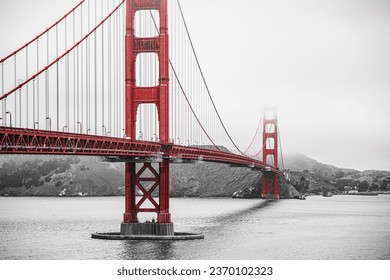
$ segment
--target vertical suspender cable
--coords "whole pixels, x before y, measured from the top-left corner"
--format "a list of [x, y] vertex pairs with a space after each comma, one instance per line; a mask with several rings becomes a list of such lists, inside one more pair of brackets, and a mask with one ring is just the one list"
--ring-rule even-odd
[[[157, 106], [154, 106], [154, 112], [153, 110], [154, 116], [154, 133], [155, 139], [154, 139], [157, 143], [159, 137], [158, 126], [158, 117]], [[159, 63], [158, 66], [156, 65], [155, 70], [155, 78], [157, 78], [157, 81], [160, 77], [159, 72]], [[169, 137], [169, 131], [168, 133], [168, 139]], [[157, 64], [158, 61], [156, 61], [156, 64]], [[171, 130], [171, 125], [170, 128]], [[169, 115], [168, 117], [170, 117]], [[168, 101], [169, 103], [169, 100]]]
[[[105, 71], [104, 58], [104, 26], [103, 24], [101, 31], [102, 34], [101, 35], [102, 44], [101, 48], [102, 64], [102, 78], [101, 80], [102, 84], [101, 89], [102, 95], [101, 93], [102, 101], [101, 99], [102, 105], [101, 103], [102, 111], [102, 135], [106, 137], [105, 133], [104, 116], [104, 91], [105, 93], [104, 86], [105, 86], [104, 79], [105, 79], [104, 75]], [[101, 17], [103, 20], [103, 0], [101, 2]]]
[[[190, 55], [189, 48], [186, 49], [188, 49], [187, 56], [187, 66], [188, 70], [187, 77], [187, 83], [188, 91], [191, 95], [190, 99], [191, 98], [193, 94], [191, 87], [191, 70]], [[187, 139], [189, 140], [191, 136], [191, 132], [190, 115], [190, 111], [188, 107], [189, 106], [186, 106], [187, 110], [186, 118], [187, 118]], [[188, 140], [187, 142], [189, 142]]]
[[[151, 81], [151, 74], [152, 60], [150, 56], [146, 56], [145, 63], [145, 71], [146, 81], [145, 85], [150, 85]], [[150, 107], [148, 103], [145, 107], [146, 107], [145, 114], [145, 127], [146, 135], [145, 140], [150, 140], [150, 117], [149, 119], [150, 113]], [[147, 17], [144, 13], [145, 29], [144, 34], [148, 34], [149, 30], [149, 22]]]
[[120, 137], [119, 116], [119, 27], [118, 23], [119, 23], [118, 19], [119, 15], [119, 11], [117, 10], [113, 16], [114, 16], [114, 20], [115, 28], [114, 27], [115, 35], [114, 33], [115, 39], [114, 43], [115, 45], [115, 50], [114, 54], [115, 62], [115, 80], [114, 78], [115, 84], [115, 110], [114, 108], [115, 114], [115, 128], [117, 137]]
[[79, 101], [80, 95], [80, 78], [79, 71], [80, 67], [79, 62], [79, 46], [77, 46], [76, 49], [77, 57], [76, 64], [76, 68], [77, 76], [76, 74], [77, 80], [77, 88], [76, 107], [76, 114], [75, 129], [79, 134], [80, 132], [79, 128], [80, 116], [80, 109], [79, 111], [80, 103], [80, 99]]
[[[14, 57], [14, 87], [16, 87], [17, 83], [17, 54], [15, 54]], [[18, 126], [16, 125], [17, 123], [17, 94], [14, 94], [15, 106], [15, 114], [14, 118], [15, 126]]]
[[121, 46], [122, 42], [121, 25], [121, 10], [120, 8], [117, 12], [117, 38], [118, 42], [117, 47], [117, 88], [118, 91], [117, 108], [118, 111], [117, 114], [118, 136], [123, 138], [124, 134], [121, 119], [121, 113], [122, 109], [121, 104], [122, 90], [121, 76], [122, 78], [121, 71], [122, 60], [121, 57]]
[[[175, 127], [176, 125], [175, 131], [176, 133], [174, 141], [176, 142], [178, 135], [178, 123], [179, 109], [178, 111], [179, 105], [178, 107], [179, 99], [180, 95], [178, 93], [176, 96], [175, 104], [176, 102], [175, 117]], [[180, 61], [180, 51], [181, 53], [180, 46], [180, 42], [181, 40], [180, 35], [180, 31], [179, 29], [177, 36], [177, 40], [178, 40], [176, 45], [178, 50], [178, 52], [176, 58], [176, 63], [180, 68], [180, 63], [177, 62], [178, 58]]]
[[21, 129], [22, 125], [22, 88], [20, 88], [19, 91], [19, 126]]
[[[116, 36], [116, 29], [115, 18], [115, 14], [113, 14], [111, 18], [112, 18], [112, 24], [111, 28], [112, 32], [112, 42], [113, 40], [112, 49], [112, 59], [113, 57], [112, 66], [112, 88], [113, 92], [112, 97], [112, 123], [113, 121], [112, 130], [112, 136], [117, 136], [116, 125], [116, 93], [117, 95], [116, 88], [116, 62], [117, 64], [116, 57], [116, 43], [117, 45]], [[114, 0], [112, 0], [112, 6], [114, 7], [115, 5]]]
[[[47, 69], [45, 72], [45, 95], [46, 117], [45, 121], [46, 125], [46, 130], [48, 130], [49, 126], [48, 127], [49, 119], [49, 70], [51, 69]], [[49, 32], [47, 32], [47, 52], [46, 56], [47, 60], [47, 66], [49, 63]]]
[[[187, 53], [187, 67], [188, 71], [187, 80], [187, 89], [190, 102], [194, 103], [193, 102], [193, 98], [194, 94], [192, 87], [192, 75], [193, 75], [191, 67], [192, 63], [191, 62], [191, 58], [189, 55], [189, 53]], [[186, 145], [189, 145], [191, 137], [192, 130], [191, 123], [191, 115], [188, 106], [186, 106], [187, 111], [186, 115], [187, 119], [187, 125], [188, 129], [187, 134], [187, 140]]]
[[[143, 55], [138, 55], [137, 61], [139, 59], [139, 84], [141, 86], [143, 86], [145, 81], [144, 70], [144, 60], [145, 60]], [[140, 105], [140, 122], [139, 120], [140, 126], [140, 132], [142, 136], [142, 138], [140, 139], [144, 140], [145, 133], [144, 128], [144, 120], [145, 110], [144, 106]], [[142, 32], [144, 24], [144, 22], [142, 22], [144, 19], [143, 15], [144, 14], [140, 13], [139, 22], [139, 36], [142, 37]]]
[[125, 25], [125, 8], [122, 7], [121, 13], [120, 24], [121, 29], [120, 32], [121, 45], [119, 46], [121, 47], [120, 52], [120, 58], [121, 66], [120, 70], [121, 76], [120, 82], [121, 100], [121, 112], [120, 116], [121, 120], [121, 127], [125, 136], [127, 136], [126, 130], [125, 117], [126, 104], [125, 83], [125, 54], [124, 56], [125, 50], [125, 36], [126, 32]]
[[119, 13], [118, 22], [118, 42], [119, 40], [118, 49], [118, 59], [119, 63], [118, 72], [118, 83], [119, 91], [118, 108], [119, 114], [118, 112], [118, 117], [119, 129], [121, 133], [122, 137], [123, 137], [125, 133], [122, 119], [122, 108], [123, 100], [122, 102], [123, 94], [123, 84], [122, 80], [123, 76], [122, 68], [123, 64], [122, 50], [124, 42], [122, 41], [123, 39], [123, 33], [122, 29], [123, 25], [122, 26], [123, 20], [123, 8], [122, 8], [117, 12]]
[[113, 108], [114, 116], [114, 123], [113, 134], [118, 137], [117, 114], [118, 114], [116, 101], [117, 101], [118, 90], [117, 89], [118, 85], [116, 81], [117, 75], [117, 65], [118, 61], [117, 56], [117, 49], [116, 47], [118, 43], [117, 33], [116, 18], [116, 13], [112, 15], [113, 17], [113, 38], [114, 44], [113, 48], [114, 56], [113, 54], [114, 60], [113, 66], [114, 74], [114, 79], [113, 77], [114, 85], [114, 110]]
[[[82, 133], [83, 133], [83, 125], [85, 125], [84, 120], [84, 80], [83, 82], [84, 77], [84, 73], [83, 69], [84, 65], [84, 58], [83, 54], [84, 50], [83, 45], [85, 44], [81, 44], [80, 47], [80, 90], [80, 101], [81, 115], [79, 121], [79, 132]], [[81, 21], [80, 25], [81, 31], [81, 37], [83, 37], [83, 19], [82, 15], [83, 15], [82, 9], [82, 5], [81, 7], [80, 19]]]
[[[6, 122], [5, 123], [6, 113], [6, 99], [4, 99], [2, 103], [2, 125], [5, 126]], [[3, 96], [4, 92], [4, 64], [2, 61], [1, 66], [1, 73], [2, 71], [1, 78], [1, 85], [2, 83], [1, 89], [1, 93]]]
[[[33, 98], [32, 107], [33, 105], [32, 111], [33, 127], [34, 129], [35, 127], [35, 117], [36, 113], [35, 109], [36, 104], [36, 100], [35, 81], [37, 80], [33, 79]], [[35, 78], [38, 80], [39, 77]], [[38, 50], [38, 46], [37, 44], [37, 48]], [[37, 64], [38, 66], [38, 62], [37, 60]]]
[[[29, 108], [28, 99], [28, 84], [26, 84], [26, 123], [25, 127], [28, 128], [28, 106]], [[26, 81], [28, 78], [28, 64], [29, 66], [28, 61], [28, 46], [26, 46]]]
[[[112, 134], [111, 133], [111, 16], [108, 20], [108, 133]], [[107, 9], [109, 12], [109, 1], [107, 1]]]
[[[151, 82], [154, 84], [159, 84], [159, 76], [156, 75], [156, 71], [158, 63], [154, 56], [152, 58], [151, 56], [152, 62], [150, 72], [151, 78]], [[155, 131], [155, 127], [154, 110], [155, 106], [153, 105], [154, 106], [150, 106], [150, 140], [152, 141], [154, 138]], [[149, 29], [151, 33], [149, 34], [153, 34], [153, 27], [151, 23], [152, 21], [153, 20], [149, 19]]]
[[[39, 128], [39, 119], [40, 114], [39, 110], [40, 106], [40, 94], [39, 81], [39, 77], [37, 77], [37, 98], [36, 102], [37, 110], [37, 124], [38, 126], [35, 128]], [[36, 70], [38, 73], [39, 69], [39, 39], [37, 39], [37, 66]], [[36, 123], [34, 119], [34, 128]]]
[[[185, 62], [184, 56], [185, 50], [184, 39], [182, 35], [182, 31], [181, 29], [180, 44], [180, 59], [179, 57], [180, 65], [180, 73], [183, 75], [181, 79], [184, 83], [185, 81], [185, 72], [184, 68]], [[178, 123], [179, 121], [179, 139], [176, 140], [179, 140], [183, 137], [182, 135], [183, 131], [185, 134], [185, 128], [183, 127], [183, 123], [182, 119], [184, 114], [184, 112], [182, 96], [180, 94], [179, 101], [179, 108], [178, 106], [179, 112], [178, 110], [179, 116]], [[183, 85], [183, 90], [185, 91], [184, 85]], [[180, 144], [180, 143], [181, 142], [177, 143]]]
[[[116, 86], [117, 86], [115, 81], [116, 79], [116, 31], [115, 18], [115, 14], [113, 14], [111, 18], [112, 20], [112, 59], [113, 57], [112, 64], [112, 92], [112, 120], [113, 124], [112, 129], [112, 136], [116, 136]], [[113, 4], [114, 6], [114, 0], [112, 0]]]
[[[94, 114], [95, 112], [94, 123], [95, 125], [94, 134], [97, 135], [97, 32], [95, 32], [94, 35], [94, 78], [94, 99], [95, 103]], [[97, 24], [97, 4], [95, 1], [95, 9], [94, 13], [95, 17], [95, 27]]]
[[117, 119], [117, 129], [118, 137], [121, 137], [122, 131], [121, 133], [120, 120], [120, 87], [121, 89], [120, 82], [120, 34], [120, 27], [119, 23], [120, 17], [120, 10], [117, 10], [116, 13], [117, 34], [117, 59], [116, 57], [117, 63], [117, 111], [116, 115]]
[[[137, 82], [139, 86], [142, 86], [143, 82], [143, 72], [142, 74], [143, 66], [143, 56], [141, 55], [137, 55], [136, 62], [136, 69], [138, 66], [137, 72]], [[139, 125], [139, 136], [142, 141], [143, 139], [143, 133], [144, 135], [143, 126], [143, 120], [144, 122], [143, 113], [143, 106], [140, 106], [138, 112], [139, 110], [139, 117], [138, 121]], [[138, 26], [137, 24], [138, 30], [138, 36], [141, 37], [142, 31], [142, 13], [139, 13], [138, 22]], [[137, 64], [138, 61], [138, 65]]]
[[[187, 122], [186, 122], [188, 106], [185, 106], [184, 110], [183, 111], [183, 124], [184, 128], [183, 131], [184, 135], [183, 136], [184, 140], [182, 141], [185, 141], [187, 136], [188, 130]], [[184, 75], [183, 80], [185, 84], [186, 87], [186, 91], [189, 92], [190, 95], [192, 93], [188, 91], [188, 71], [187, 67], [184, 67], [182, 68], [185, 69], [183, 75]], [[185, 41], [183, 43], [185, 47], [184, 50], [183, 62], [185, 66], [187, 66], [187, 45]]]
[[280, 131], [278, 124], [279, 123], [276, 123], [278, 131], [278, 139], [280, 151], [282, 166], [282, 170], [286, 169], [285, 168], [283, 155], [282, 148], [281, 136]]
[[119, 113], [120, 121], [120, 128], [122, 129], [124, 138], [126, 135], [125, 127], [124, 122], [124, 103], [125, 105], [124, 96], [124, 91], [123, 93], [124, 85], [124, 79], [123, 81], [124, 73], [124, 68], [123, 70], [124, 63], [123, 52], [124, 40], [123, 42], [124, 34], [123, 24], [124, 22], [124, 10], [123, 6], [120, 11], [120, 20], [119, 18], [120, 34], [119, 32], [120, 41], [119, 48], [120, 46], [119, 53], [120, 69], [119, 67], [120, 75], [120, 79], [119, 83], [120, 87], [120, 100], [119, 104], [120, 108], [120, 115]]
[[[65, 73], [66, 77], [65, 78], [66, 98], [66, 108], [65, 112], [66, 116], [66, 121], [65, 125], [67, 129], [65, 130], [68, 131], [69, 131], [69, 54], [67, 54], [65, 60], [66, 58], [65, 65], [66, 68]], [[67, 18], [65, 18], [65, 49], [67, 49]]]
[[[91, 39], [87, 38], [86, 43], [86, 133], [89, 134], [90, 130], [90, 107], [91, 101], [90, 94], [91, 90], [90, 77], [90, 40]], [[90, 1], [87, 1], [87, 32], [91, 31], [90, 30]]]
[[[86, 61], [86, 65], [85, 63], [86, 71], [86, 77], [85, 75], [86, 81], [86, 104], [85, 102], [86, 110], [85, 130], [88, 135], [89, 131], [89, 109], [90, 99], [89, 101], [90, 93], [90, 75], [89, 77], [90, 71], [90, 62], [89, 58], [90, 54], [90, 41], [88, 37], [86, 40], [86, 55], [85, 53]], [[87, 32], [89, 32], [90, 28], [90, 4], [89, 6], [90, 1], [87, 1], [87, 8], [86, 6], [87, 12]]]
[[[56, 65], [56, 85], [57, 101], [56, 99], [57, 105], [57, 117], [56, 122], [57, 120], [57, 131], [59, 131], [59, 95], [59, 62], [57, 62]], [[58, 23], [56, 26], [56, 57], [57, 59], [59, 55], [58, 46]]]
[[[78, 56], [78, 47], [76, 47], [76, 51], [73, 51], [73, 68], [74, 66], [73, 73], [73, 126], [73, 130], [76, 134], [77, 128], [76, 109], [76, 102], [77, 104], [76, 97], [76, 69], [78, 69], [76, 65], [76, 52]], [[75, 20], [76, 20], [75, 16], [75, 12], [73, 12], [73, 35], [73, 45], [75, 45], [75, 31], [76, 33], [75, 24]]]
[[187, 35], [196, 61], [199, 69], [202, 80], [203, 80], [206, 91], [213, 106], [219, 120], [226, 134], [230, 140], [231, 142], [238, 151], [239, 153], [243, 154], [239, 148], [237, 146], [231, 137], [226, 128], [220, 116], [213, 99], [212, 97], [201, 68], [200, 65], [198, 58], [193, 45], [187, 26], [182, 9], [181, 8], [180, 2], [181, 1], [177, 0], [177, 2], [181, 16], [186, 32]]

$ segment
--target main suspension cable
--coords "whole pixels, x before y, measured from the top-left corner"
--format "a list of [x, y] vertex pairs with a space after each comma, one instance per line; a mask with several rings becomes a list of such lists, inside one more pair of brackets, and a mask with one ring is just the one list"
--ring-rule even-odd
[[41, 37], [47, 33], [52, 29], [55, 27], [65, 19], [71, 14], [86, 1], [84, 0], [83, 0], [72, 9], [67, 13], [59, 20], [49, 27], [44, 30], [46, 31], [44, 31], [38, 35], [33, 39], [25, 44], [21, 47], [12, 53], [2, 59], [0, 59], [0, 63], [2, 63], [9, 59], [11, 57], [15, 55], [25, 48], [29, 46], [31, 44], [36, 41]]
[[256, 131], [252, 139], [252, 140], [247, 148], [244, 152], [246, 154], [247, 152], [251, 147], [255, 140], [261, 125], [263, 117], [263, 116], [262, 114], [258, 124]]
[[53, 61], [52, 62], [47, 64], [47, 66], [42, 69], [38, 72], [27, 79], [21, 83], [11, 90], [1, 96], [0, 95], [0, 100], [2, 100], [7, 97], [14, 92], [33, 80], [44, 72], [48, 70], [54, 65], [68, 54], [75, 49], [88, 38], [101, 26], [111, 17], [113, 13], [115, 13], [126, 0], [122, 0], [115, 8], [115, 9], [111, 11], [109, 15], [104, 19], [95, 27], [73, 46], [58, 57]]
[[177, 0], [178, 6], [186, 31], [196, 62], [206, 89], [206, 90], [211, 101], [215, 111], [222, 126], [226, 134], [236, 149], [243, 155], [245, 155], [238, 147], [232, 138], [227, 130], [225, 125], [221, 118], [221, 117], [217, 109], [214, 101], [212, 97], [207, 83], [206, 82], [204, 75], [199, 62], [198, 57], [195, 50], [186, 22], [179, 0]]
[[278, 129], [278, 138], [279, 142], [278, 140], [279, 143], [280, 153], [282, 164], [282, 170], [286, 169], [285, 168], [283, 155], [282, 148], [281, 137], [280, 130], [278, 125], [277, 123]]
[[[174, 74], [176, 80], [182, 92], [189, 107], [201, 128], [207, 137], [210, 141], [216, 148], [216, 149], [220, 151], [219, 147], [216, 145], [207, 132], [201, 123], [192, 106], [179, 79], [179, 78], [171, 60], [169, 58], [169, 63], [172, 70]], [[150, 10], [150, 14], [151, 16], [156, 29], [159, 32], [157, 24], [153, 15]]]

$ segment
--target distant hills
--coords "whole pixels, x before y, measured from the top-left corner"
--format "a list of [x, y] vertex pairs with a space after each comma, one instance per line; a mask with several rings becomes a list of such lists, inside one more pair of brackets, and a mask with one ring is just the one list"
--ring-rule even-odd
[[14, 196], [56, 196], [61, 195], [66, 196], [89, 195], [99, 196], [112, 195], [121, 195], [124, 183], [124, 174], [122, 165], [104, 162], [100, 158], [92, 157], [69, 157], [47, 156], [2, 156], [0, 159], [0, 195], [8, 194]]
[[[93, 157], [66, 157], [44, 156], [0, 156], [0, 195], [19, 196], [112, 196], [124, 194], [124, 164], [104, 162], [101, 158]], [[193, 164], [172, 164], [171, 171], [171, 196], [176, 197], [258, 197], [261, 192], [262, 173], [252, 171], [247, 168], [237, 168], [215, 163], [200, 162]], [[284, 165], [289, 171], [289, 181], [282, 178], [280, 186], [281, 196], [287, 198], [295, 196], [300, 192], [321, 193], [326, 189], [335, 193], [343, 191], [346, 187], [355, 188], [363, 191], [372, 190], [390, 190], [390, 172], [384, 171], [366, 171], [360, 172], [355, 170], [338, 168], [334, 166], [320, 163], [303, 155], [297, 154], [284, 156]]]
[[291, 170], [291, 180], [293, 185], [301, 192], [302, 188], [308, 191], [320, 192], [320, 189], [326, 189], [335, 192], [340, 192], [348, 188], [357, 189], [361, 191], [376, 191], [380, 190], [384, 191], [390, 188], [390, 171], [367, 170], [365, 171], [360, 171], [352, 169], [339, 168], [328, 164], [323, 164], [304, 155], [300, 154], [293, 154], [285, 156], [284, 161], [286, 168]]

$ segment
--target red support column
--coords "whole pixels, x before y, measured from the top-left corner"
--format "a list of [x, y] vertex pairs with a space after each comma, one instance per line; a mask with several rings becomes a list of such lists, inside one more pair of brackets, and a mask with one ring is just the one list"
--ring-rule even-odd
[[135, 223], [139, 220], [137, 218], [136, 203], [136, 189], [135, 180], [136, 176], [135, 167], [135, 163], [126, 163], [125, 166], [125, 206], [124, 223]]
[[274, 174], [274, 198], [279, 199], [279, 179], [278, 174]]
[[136, 124], [137, 106], [134, 101], [134, 94], [133, 90], [136, 85], [136, 74], [135, 70], [136, 61], [136, 57], [134, 53], [133, 41], [135, 36], [134, 21], [135, 11], [132, 4], [132, 0], [126, 0], [126, 23], [125, 46], [125, 100], [126, 104], [125, 119], [125, 131], [126, 135], [132, 139], [136, 139]]
[[[158, 110], [159, 128], [159, 138], [161, 142], [168, 144], [169, 140], [169, 48], [168, 25], [168, 11], [167, 0], [126, 0], [126, 23], [125, 54], [126, 108], [126, 135], [132, 139], [136, 139], [136, 133], [137, 111], [140, 104], [155, 104]], [[162, 235], [168, 235], [173, 234], [173, 226], [171, 222], [169, 207], [170, 163], [169, 159], [164, 159], [159, 165], [158, 173], [150, 163], [144, 163], [142, 168], [136, 174], [136, 168], [135, 163], [126, 163], [126, 211], [124, 215], [124, 224], [138, 223], [137, 214], [140, 212], [157, 212], [157, 223], [162, 225], [157, 231]], [[136, 63], [137, 55], [145, 52], [157, 54], [159, 61], [159, 85], [152, 87], [138, 87], [136, 84]], [[140, 10], [157, 10], [160, 14], [160, 28], [158, 37], [148, 38], [139, 38], [135, 36], [135, 13]], [[152, 192], [159, 187], [159, 202], [157, 203], [152, 197]], [[134, 234], [139, 230], [135, 227], [124, 228], [123, 232]], [[152, 189], [147, 189], [140, 183], [145, 181], [150, 182], [154, 182]], [[143, 196], [137, 205], [135, 197], [138, 188], [143, 194]], [[142, 203], [148, 200], [153, 204], [154, 208], [142, 208]], [[142, 178], [144, 170], [148, 170], [153, 174], [153, 178]]]
[[[160, 66], [160, 89], [159, 116], [160, 141], [167, 143], [169, 142], [169, 48], [168, 25], [168, 11], [167, 0], [161, 1], [160, 18], [160, 37], [161, 49], [159, 54]], [[159, 195], [160, 211], [158, 214], [158, 222], [166, 224], [171, 223], [171, 219], [169, 209], [169, 197], [170, 175], [170, 164], [169, 159], [164, 159], [162, 163], [160, 163], [160, 197]]]
[[268, 193], [267, 184], [268, 186], [267, 182], [266, 173], [263, 173], [262, 182], [263, 182], [262, 187], [262, 195], [261, 193], [262, 198], [266, 198]]
[[[276, 111], [272, 109], [267, 109], [264, 111], [263, 124], [263, 162], [267, 163], [274, 166], [274, 167], [278, 168], [278, 131], [277, 118]], [[263, 180], [262, 197], [266, 198], [269, 191], [273, 192], [275, 198], [279, 199], [279, 181], [278, 174], [273, 173], [266, 171], [263, 175]], [[269, 117], [268, 113], [271, 113], [271, 117]]]
[[[158, 109], [159, 107], [159, 118], [160, 140], [162, 142], [169, 143], [169, 48], [168, 25], [168, 11], [167, 0], [161, 0], [160, 13], [160, 48], [158, 56], [159, 56], [160, 67], [159, 71], [160, 75], [159, 82], [160, 83], [159, 90], [160, 95], [159, 104]], [[169, 175], [169, 168], [168, 173]]]
[[169, 210], [169, 180], [170, 166], [169, 159], [165, 159], [160, 164], [160, 187], [159, 198], [160, 210], [158, 214], [158, 220], [157, 218], [158, 223], [167, 224], [171, 223], [171, 216]]

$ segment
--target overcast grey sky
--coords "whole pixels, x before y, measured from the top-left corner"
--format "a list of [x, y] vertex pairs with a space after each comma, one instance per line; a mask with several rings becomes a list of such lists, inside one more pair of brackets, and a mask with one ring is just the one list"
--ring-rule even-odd
[[[234, 139], [243, 147], [250, 141], [264, 106], [277, 106], [284, 153], [299, 152], [322, 162], [342, 167], [360, 169], [390, 169], [390, 0], [248, 0], [233, 1], [225, 0], [180, 0], [203, 69], [213, 96], [224, 120]], [[0, 0], [0, 57], [4, 56], [50, 25], [78, 2], [77, 0]]]

